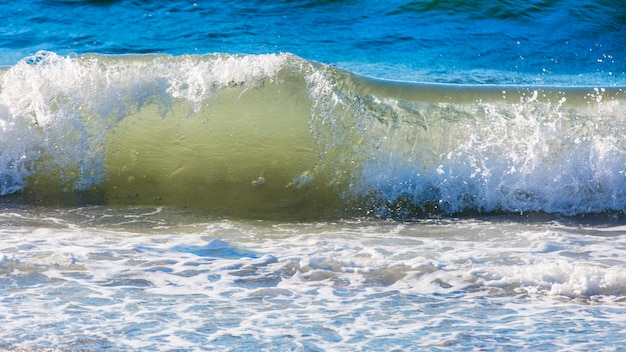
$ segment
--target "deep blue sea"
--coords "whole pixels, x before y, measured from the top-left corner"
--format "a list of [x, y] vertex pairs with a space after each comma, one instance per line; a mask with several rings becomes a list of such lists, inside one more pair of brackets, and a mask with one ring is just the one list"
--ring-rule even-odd
[[269, 1], [60, 0], [0, 3], [0, 325], [0, 351], [514, 351], [620, 351], [626, 343], [626, 19], [626, 3], [600, 0], [464, 1]]

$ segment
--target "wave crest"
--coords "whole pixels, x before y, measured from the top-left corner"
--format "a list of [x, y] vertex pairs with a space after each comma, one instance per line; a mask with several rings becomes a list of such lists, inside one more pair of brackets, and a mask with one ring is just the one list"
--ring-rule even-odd
[[407, 217], [423, 214], [449, 214], [465, 212], [534, 211], [572, 215], [608, 211], [624, 212], [626, 201], [626, 136], [625, 95], [621, 88], [608, 89], [541, 87], [424, 85], [374, 80], [288, 54], [249, 55], [117, 56], [90, 55], [65, 57], [43, 51], [2, 72], [0, 98], [0, 195], [17, 193], [35, 201], [56, 202], [88, 193], [100, 202], [115, 204], [158, 204], [198, 207], [229, 212], [312, 213], [373, 212], [378, 215]]

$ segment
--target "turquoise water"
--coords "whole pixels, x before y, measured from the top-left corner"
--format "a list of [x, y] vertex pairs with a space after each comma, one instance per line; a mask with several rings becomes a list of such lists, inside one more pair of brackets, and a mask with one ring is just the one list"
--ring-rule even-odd
[[460, 2], [456, 1], [241, 1], [222, 3], [171, 1], [64, 1], [0, 3], [0, 323], [0, 350], [58, 351], [345, 350], [619, 350], [624, 343], [626, 206], [626, 54], [623, 5], [605, 1]]

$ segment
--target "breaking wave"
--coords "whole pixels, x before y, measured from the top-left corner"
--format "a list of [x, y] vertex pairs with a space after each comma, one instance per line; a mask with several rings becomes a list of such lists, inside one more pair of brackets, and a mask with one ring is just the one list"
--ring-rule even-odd
[[626, 211], [626, 95], [622, 88], [422, 84], [376, 80], [289, 54], [247, 55], [101, 55], [61, 56], [51, 52], [40, 52], [0, 72], [0, 193], [5, 203], [16, 201], [40, 204], [62, 204], [161, 205], [204, 209], [228, 215], [293, 214], [313, 216], [359, 214], [400, 217], [471, 212], [544, 212], [568, 215]]

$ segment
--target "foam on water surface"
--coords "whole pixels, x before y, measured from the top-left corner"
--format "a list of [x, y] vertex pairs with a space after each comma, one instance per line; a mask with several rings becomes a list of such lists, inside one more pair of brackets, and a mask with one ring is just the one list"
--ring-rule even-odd
[[618, 349], [623, 322], [625, 286], [623, 253], [626, 242], [622, 231], [608, 222], [600, 232], [581, 223], [503, 218], [431, 220], [411, 223], [364, 220], [304, 224], [257, 221], [218, 220], [198, 222], [194, 214], [165, 209], [132, 209], [82, 208], [67, 212], [49, 211], [2, 215], [0, 283], [3, 301], [21, 303], [1, 306], [0, 315], [5, 324], [1, 338], [3, 349], [64, 347], [70, 350], [111, 348], [153, 350], [167, 349], [200, 350], [209, 348], [289, 350], [310, 349], [357, 350], [405, 348], [562, 348], [575, 344], [580, 348]]

